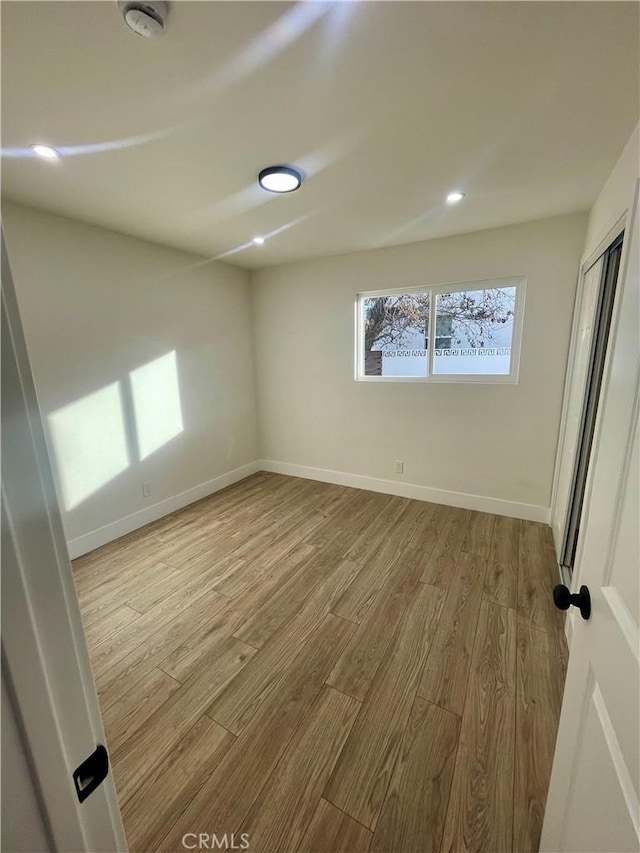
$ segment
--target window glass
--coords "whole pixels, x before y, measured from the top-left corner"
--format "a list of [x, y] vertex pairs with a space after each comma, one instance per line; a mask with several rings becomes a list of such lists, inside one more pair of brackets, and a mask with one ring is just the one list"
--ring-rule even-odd
[[515, 310], [516, 288], [512, 286], [454, 291], [436, 294], [436, 338], [433, 365], [433, 374], [498, 375], [509, 375], [511, 370], [511, 357]]
[[358, 296], [356, 347], [356, 378], [371, 380], [481, 381], [510, 382], [517, 381], [525, 282], [524, 278], [506, 279], [481, 281], [456, 285], [439, 285], [402, 291], [395, 290], [365, 293]]
[[361, 330], [363, 371], [365, 376], [400, 377], [428, 377], [428, 343], [430, 294], [426, 292], [413, 292], [405, 294], [392, 294], [362, 299], [361, 305]]

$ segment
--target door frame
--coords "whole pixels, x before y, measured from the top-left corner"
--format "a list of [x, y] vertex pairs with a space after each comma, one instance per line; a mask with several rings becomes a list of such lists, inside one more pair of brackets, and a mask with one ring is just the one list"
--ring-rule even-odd
[[603, 253], [600, 277], [597, 288], [597, 297], [587, 363], [586, 383], [582, 397], [580, 419], [578, 429], [579, 443], [573, 465], [567, 508], [565, 512], [564, 534], [560, 556], [560, 565], [571, 572], [575, 564], [579, 531], [583, 513], [586, 484], [601, 395], [604, 370], [611, 334], [611, 325], [620, 276], [622, 255], [624, 248], [625, 234], [623, 230]]
[[112, 774], [108, 774], [103, 783], [80, 805], [72, 778], [73, 770], [101, 744], [106, 743], [45, 437], [3, 235], [2, 238], [2, 422], [3, 432], [2, 509], [2, 670], [8, 683], [41, 802], [38, 807], [48, 825], [55, 849], [70, 851], [127, 851], [126, 841]]
[[[575, 373], [579, 333], [579, 320], [583, 305], [585, 276], [589, 270], [623, 232], [627, 233], [633, 211], [632, 203], [616, 220], [594, 249], [583, 255], [580, 265], [572, 321], [572, 325], [563, 394], [563, 398], [557, 448], [555, 457], [550, 512], [550, 521], [558, 567], [558, 573], [562, 583], [570, 587], [572, 583], [571, 573], [560, 564], [561, 552], [566, 532], [568, 513], [564, 511], [562, 519], [558, 519], [558, 489], [561, 463], [566, 444], [568, 423], [568, 409]], [[610, 352], [608, 350], [603, 371], [598, 408], [602, 406], [605, 396]], [[611, 340], [617, 328], [620, 301], [616, 292], [609, 334]], [[626, 269], [627, 245], [629, 241], [625, 240], [619, 267], [617, 281], [622, 281], [623, 274]], [[596, 446], [598, 423], [597, 417], [589, 463], [589, 471]], [[581, 517], [586, 513], [586, 499], [589, 477], [587, 481]], [[570, 620], [566, 619], [565, 631], [570, 640]], [[579, 541], [574, 565], [577, 569], [580, 543]]]
[[[636, 180], [630, 204], [624, 215], [624, 229], [629, 238], [624, 241], [620, 262], [615, 300], [611, 321], [609, 342], [615, 342], [621, 317], [621, 309], [624, 293], [624, 287], [629, 273], [632, 226], [638, 226], [639, 222], [634, 222], [634, 214], [638, 209], [640, 194], [640, 178]], [[590, 512], [593, 495], [593, 476], [595, 467], [594, 463], [599, 453], [602, 434], [602, 414], [605, 408], [611, 385], [610, 381], [614, 346], [608, 346], [604, 367], [600, 396], [587, 477], [582, 515], [586, 518]], [[584, 542], [585, 538], [583, 530], [578, 538], [573, 577], [574, 584], [579, 585], [582, 573]], [[620, 495], [618, 493], [615, 506], [616, 526], [619, 521]], [[566, 625], [572, 625], [576, 618], [575, 609], [566, 620]], [[629, 447], [625, 447], [625, 458], [628, 463]], [[609, 541], [606, 545], [606, 554], [611, 550]], [[633, 405], [638, 405], [637, 399]]]

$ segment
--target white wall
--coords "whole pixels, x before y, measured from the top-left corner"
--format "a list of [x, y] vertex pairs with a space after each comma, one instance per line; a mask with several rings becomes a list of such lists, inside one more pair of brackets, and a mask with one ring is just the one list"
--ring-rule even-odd
[[[548, 515], [577, 271], [585, 237], [586, 214], [577, 214], [403, 246], [290, 264], [259, 271], [252, 275], [259, 421], [261, 429], [261, 456], [275, 469], [331, 479], [337, 476], [310, 469], [323, 469], [385, 480], [384, 484], [363, 480], [358, 483], [437, 500], [546, 520]], [[519, 383], [515, 385], [463, 384], [358, 383], [354, 381], [354, 299], [358, 291], [496, 278], [514, 275], [528, 278]], [[393, 474], [393, 460], [405, 460], [404, 475]], [[496, 500], [479, 501], [455, 493]], [[402, 484], [415, 484], [422, 489], [408, 489]]]
[[584, 250], [585, 259], [595, 250], [618, 220], [632, 208], [636, 182], [640, 175], [640, 123], [633, 132], [591, 210], [589, 215]]
[[[289, 472], [335, 480], [326, 470], [364, 477], [357, 485], [539, 519], [547, 519], [576, 274], [584, 241], [586, 215], [578, 214], [399, 247], [302, 262], [253, 273], [254, 342], [251, 338], [249, 273], [222, 263], [203, 264], [200, 258], [7, 202], [2, 215], [28, 344], [45, 421], [65, 423], [64, 407], [82, 401], [71, 412], [73, 422], [87, 420], [91, 435], [94, 419], [97, 445], [87, 451], [102, 460], [91, 491], [68, 510], [62, 512], [73, 555], [92, 548], [229, 482], [223, 475], [241, 476], [252, 471], [259, 457]], [[357, 383], [353, 380], [354, 298], [357, 291], [501, 277], [524, 274], [528, 279], [519, 385]], [[129, 373], [175, 351], [183, 429], [140, 462]], [[119, 424], [102, 415], [120, 394], [127, 446], [112, 432]], [[86, 450], [72, 433], [70, 465], [86, 470]], [[252, 348], [255, 346], [261, 444], [258, 448]], [[155, 420], [172, 422], [175, 413], [171, 406], [152, 413]], [[404, 475], [393, 474], [394, 459], [405, 461]], [[141, 483], [152, 485], [152, 498], [142, 498]], [[169, 381], [167, 399], [176, 396]]]
[[[198, 257], [7, 202], [2, 211], [8, 251], [42, 412], [58, 457], [54, 460], [67, 540], [72, 540], [72, 555], [97, 546], [255, 469], [257, 434], [248, 272], [222, 263], [205, 263]], [[142, 483], [151, 484], [152, 497], [142, 496]]]

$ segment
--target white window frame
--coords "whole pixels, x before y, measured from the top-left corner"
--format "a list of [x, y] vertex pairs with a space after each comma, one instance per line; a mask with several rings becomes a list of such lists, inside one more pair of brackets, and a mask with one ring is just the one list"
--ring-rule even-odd
[[[454, 282], [361, 292], [355, 295], [355, 380], [359, 382], [446, 383], [517, 384], [519, 379], [519, 373], [526, 287], [526, 276], [512, 276], [492, 279]], [[432, 367], [434, 362], [435, 340], [435, 314], [436, 298], [437, 294], [461, 291], [481, 290], [511, 286], [516, 287], [510, 369], [510, 374], [432, 374]], [[425, 377], [377, 376], [365, 376], [364, 371], [364, 347], [362, 321], [362, 304], [365, 299], [403, 294], [431, 293], [430, 304], [430, 321], [427, 362], [429, 375]]]

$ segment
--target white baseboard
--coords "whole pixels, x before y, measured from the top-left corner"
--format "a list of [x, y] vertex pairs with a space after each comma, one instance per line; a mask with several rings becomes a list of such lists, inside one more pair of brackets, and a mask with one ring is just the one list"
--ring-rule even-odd
[[420, 500], [539, 522], [549, 523], [550, 509], [542, 506], [521, 503], [489, 497], [444, 490], [413, 484], [270, 460], [252, 462], [95, 530], [67, 542], [70, 558], [74, 559], [239, 481], [260, 470]]
[[254, 461], [143, 509], [67, 542], [70, 558], [74, 559], [116, 539], [144, 526], [241, 480], [261, 470], [259, 462]]
[[521, 503], [490, 497], [443, 490], [430, 487], [354, 474], [269, 460], [262, 460], [259, 464], [261, 470], [325, 482], [425, 501], [549, 524], [550, 507]]

